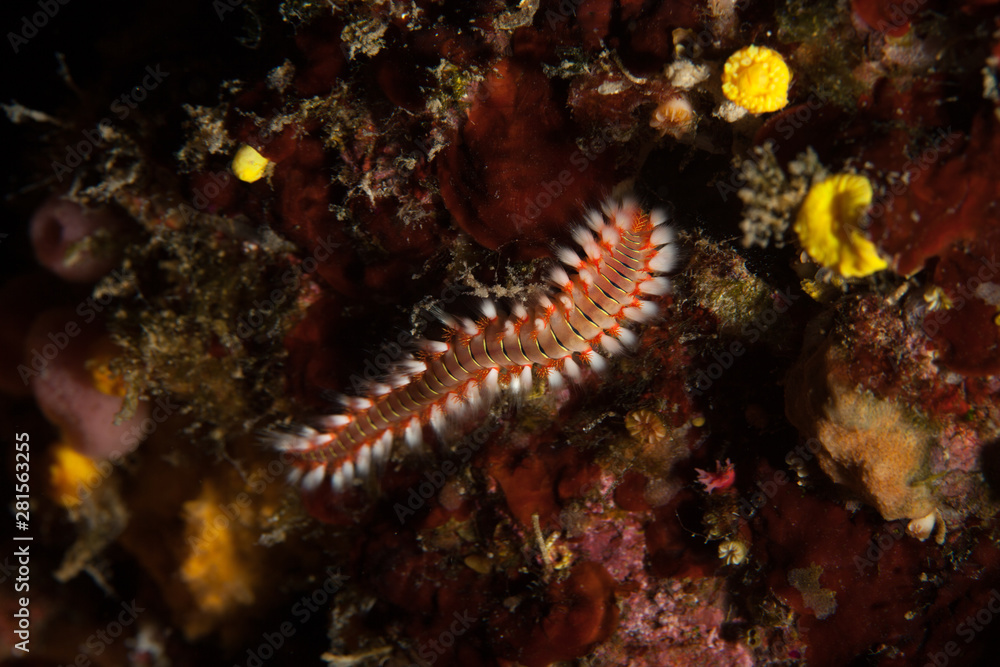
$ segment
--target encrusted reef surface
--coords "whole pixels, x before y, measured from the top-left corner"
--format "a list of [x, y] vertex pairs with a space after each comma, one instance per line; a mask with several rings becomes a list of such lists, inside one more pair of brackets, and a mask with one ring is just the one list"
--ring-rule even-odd
[[[0, 247], [0, 418], [8, 508], [0, 583], [0, 659], [12, 665], [385, 665], [523, 666], [994, 665], [1000, 647], [1000, 4], [994, 1], [425, 0], [108, 3], [99, 10], [78, 1], [14, 3], [5, 22], [4, 142], [9, 170]], [[516, 320], [519, 302], [542, 299], [559, 246], [573, 246], [586, 212], [626, 198], [667, 213], [676, 255], [668, 293], [646, 294], [660, 314], [639, 326], [603, 369], [585, 354], [535, 373], [530, 391], [509, 392], [512, 376], [475, 378], [476, 393], [498, 383], [501, 399], [445, 424], [415, 449], [398, 437], [387, 460], [375, 466], [358, 450], [346, 483], [305, 474], [274, 442], [357, 406], [420, 367], [434, 345], [484, 317], [483, 298]]]

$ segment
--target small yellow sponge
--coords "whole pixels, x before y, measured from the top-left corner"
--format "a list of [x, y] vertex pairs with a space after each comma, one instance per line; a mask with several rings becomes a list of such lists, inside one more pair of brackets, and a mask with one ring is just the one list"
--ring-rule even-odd
[[49, 477], [51, 488], [57, 502], [67, 508], [73, 508], [79, 506], [88, 491], [99, 483], [101, 475], [94, 461], [85, 455], [80, 453], [68, 444], [60, 442], [52, 449], [52, 462], [49, 468]]
[[788, 91], [791, 80], [790, 70], [781, 55], [772, 49], [751, 45], [736, 52], [729, 57], [724, 66], [722, 91], [729, 100], [753, 113], [775, 112], [788, 104]]
[[863, 277], [888, 267], [887, 261], [879, 255], [874, 244], [863, 235], [861, 226], [866, 212], [872, 201], [873, 191], [870, 181], [862, 175], [845, 173], [833, 176], [812, 186], [805, 199], [793, 227], [803, 248], [817, 263], [835, 270], [845, 277]]
[[234, 157], [232, 164], [232, 170], [239, 179], [245, 182], [251, 183], [260, 179], [265, 173], [270, 161], [249, 145], [242, 145]]

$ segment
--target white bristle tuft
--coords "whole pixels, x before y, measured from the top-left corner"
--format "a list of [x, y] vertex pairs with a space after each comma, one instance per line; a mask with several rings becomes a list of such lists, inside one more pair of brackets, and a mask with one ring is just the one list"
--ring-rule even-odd
[[452, 330], [459, 330], [459, 324], [455, 317], [437, 308], [433, 308], [431, 311], [446, 327]]
[[389, 385], [381, 383], [373, 383], [369, 388], [370, 393], [376, 396], [383, 396], [391, 392], [391, 388]]
[[352, 483], [355, 475], [354, 464], [349, 460], [345, 461], [340, 470], [343, 476], [345, 484], [348, 484]]
[[341, 468], [339, 468], [330, 476], [330, 482], [331, 488], [335, 493], [339, 493], [343, 491], [345, 484], [345, 479], [344, 474]]
[[388, 459], [391, 452], [393, 437], [392, 432], [387, 430], [382, 434], [373, 447], [373, 459], [376, 466], [382, 466]]
[[631, 224], [623, 210], [619, 202], [611, 200], [603, 205], [607, 220], [607, 224], [612, 225], [621, 232], [630, 231]]
[[624, 231], [631, 231], [634, 226], [638, 212], [638, 205], [636, 201], [630, 197], [622, 201], [621, 205], [617, 210], [614, 217], [615, 226]]
[[495, 303], [491, 299], [486, 299], [480, 303], [480, 310], [485, 318], [488, 320], [495, 320], [498, 316], [498, 314]]
[[561, 262], [573, 268], [578, 268], [583, 263], [578, 254], [569, 248], [563, 247], [556, 248], [556, 255]]
[[573, 310], [575, 306], [573, 301], [568, 295], [564, 294], [559, 294], [558, 299], [563, 311], [568, 313]]
[[590, 259], [595, 260], [601, 256], [601, 249], [590, 230], [585, 227], [578, 227], [573, 230], [573, 238], [583, 249]]
[[371, 458], [372, 458], [370, 445], [366, 444], [359, 449], [356, 457], [355, 464], [356, 473], [359, 478], [363, 480], [366, 479], [371, 471]]
[[525, 304], [522, 302], [515, 302], [512, 307], [512, 313], [516, 319], [520, 320], [524, 320], [527, 316], [527, 310]]
[[344, 402], [347, 407], [354, 410], [365, 410], [369, 409], [373, 406], [373, 402], [369, 399], [364, 397], [346, 397]]
[[635, 333], [628, 329], [623, 328], [619, 328], [618, 332], [618, 341], [627, 348], [634, 348], [638, 342], [638, 338]]
[[391, 375], [387, 377], [386, 381], [389, 385], [395, 389], [398, 389], [406, 386], [410, 383], [410, 379], [403, 375]]
[[601, 212], [590, 208], [584, 215], [586, 224], [596, 232], [604, 225], [605, 219]]
[[326, 474], [326, 467], [323, 465], [316, 465], [314, 468], [304, 475], [301, 481], [302, 488], [309, 492], [313, 491], [319, 486]]
[[430, 423], [435, 432], [439, 437], [442, 435], [446, 422], [446, 417], [444, 412], [440, 405], [435, 405], [431, 407], [430, 416]]
[[650, 242], [655, 246], [661, 246], [674, 242], [675, 238], [675, 233], [672, 227], [668, 226], [658, 226], [653, 229], [650, 238]]
[[623, 314], [629, 319], [638, 323], [645, 323], [649, 321], [658, 314], [658, 307], [654, 303], [647, 301], [639, 301], [639, 307], [629, 307], [624, 309]]
[[621, 236], [619, 230], [612, 226], [606, 225], [601, 228], [601, 237], [604, 242], [611, 245], [616, 245], [619, 243]]
[[416, 449], [422, 444], [422, 428], [420, 422], [417, 418], [412, 418], [405, 429], [404, 437], [407, 444], [411, 449]]
[[579, 382], [581, 378], [581, 369], [572, 358], [566, 358], [563, 363], [563, 373], [572, 381]]
[[416, 375], [425, 372], [427, 369], [426, 363], [422, 361], [413, 359], [406, 360], [399, 361], [398, 367], [401, 371], [411, 375]]
[[600, 355], [595, 352], [591, 351], [588, 355], [587, 359], [590, 366], [593, 371], [600, 373], [606, 370], [608, 366], [608, 362]]
[[565, 384], [562, 374], [554, 370], [550, 370], [547, 375], [549, 386], [552, 390], [560, 390]]
[[[593, 242], [594, 238], [592, 231], [584, 226], [576, 225], [571, 231], [571, 236], [578, 245], [583, 246], [588, 242]], [[603, 222], [597, 229], [593, 230], [595, 232], [599, 231], [603, 226]]]
[[471, 319], [462, 317], [460, 321], [461, 325], [461, 330], [468, 335], [473, 336], [479, 333], [479, 328]]
[[649, 262], [648, 266], [651, 271], [660, 272], [668, 272], [675, 266], [676, 253], [673, 246], [663, 246]]
[[482, 395], [487, 398], [491, 398], [497, 394], [499, 390], [499, 372], [497, 368], [492, 368], [487, 374], [483, 381], [481, 391]]
[[335, 415], [329, 415], [322, 417], [319, 421], [320, 424], [326, 428], [337, 429], [347, 426], [354, 420], [352, 416], [341, 414], [337, 414]]
[[609, 355], [614, 356], [621, 353], [624, 349], [621, 343], [616, 338], [606, 335], [601, 338], [601, 344], [604, 349]]
[[532, 386], [533, 378], [531, 366], [526, 366], [521, 370], [519, 378], [521, 389], [525, 394], [530, 393]]
[[448, 414], [459, 417], [464, 410], [465, 406], [461, 398], [455, 393], [450, 393], [445, 402], [445, 410]]
[[432, 354], [443, 354], [450, 349], [450, 344], [440, 341], [428, 340], [424, 339], [417, 342], [418, 346], [425, 351]]
[[662, 277], [656, 277], [640, 283], [639, 288], [644, 294], [655, 295], [661, 295], [669, 293], [671, 285], [669, 279]]
[[290, 440], [290, 445], [288, 451], [303, 452], [311, 450], [313, 447], [314, 438], [295, 438]]
[[549, 273], [549, 280], [558, 287], [563, 288], [570, 283], [570, 280], [566, 270], [559, 266], [554, 266]]
[[278, 451], [283, 452], [300, 451], [300, 443], [304, 443], [308, 446], [308, 442], [296, 436], [281, 434], [274, 434], [271, 438], [271, 446]]
[[586, 268], [581, 268], [578, 274], [582, 282], [589, 287], [593, 285], [595, 280], [595, 275], [590, 269]]
[[667, 221], [667, 214], [665, 210], [656, 208], [652, 210], [649, 215], [650, 223], [654, 226], [659, 226]]
[[473, 383], [467, 390], [465, 399], [467, 404], [470, 409], [477, 409], [481, 407], [482, 399], [481, 393], [479, 387]]
[[304, 469], [298, 466], [292, 466], [286, 478], [288, 483], [293, 486], [298, 483], [301, 479], [304, 473]]

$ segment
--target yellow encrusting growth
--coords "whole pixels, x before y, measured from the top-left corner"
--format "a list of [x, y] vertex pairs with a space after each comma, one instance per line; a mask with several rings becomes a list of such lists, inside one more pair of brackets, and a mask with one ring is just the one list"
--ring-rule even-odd
[[91, 375], [93, 386], [101, 393], [109, 396], [124, 397], [127, 389], [124, 379], [118, 374], [111, 370], [109, 365], [110, 357], [103, 354], [88, 361], [87, 367]]
[[232, 164], [232, 169], [235, 175], [241, 180], [250, 183], [254, 182], [260, 179], [265, 173], [270, 161], [249, 145], [242, 145], [234, 157]]
[[722, 91], [729, 100], [753, 113], [773, 112], [786, 106], [788, 102], [788, 91], [791, 80], [791, 72], [781, 55], [772, 49], [751, 45], [736, 52], [729, 57], [724, 66]]
[[53, 460], [49, 468], [51, 487], [57, 502], [69, 510], [82, 504], [81, 491], [89, 488], [95, 485], [95, 479], [100, 479], [100, 474], [93, 460], [77, 451], [70, 445], [60, 442], [54, 446], [52, 454]]
[[873, 193], [870, 181], [862, 175], [845, 173], [833, 176], [812, 186], [807, 195], [794, 224], [794, 229], [804, 250], [820, 265], [833, 269], [845, 277], [863, 277], [886, 268], [889, 264], [878, 253], [875, 245], [863, 235], [862, 226], [866, 212], [872, 201]]
[[[243, 530], [240, 516], [227, 516], [223, 511], [224, 501], [212, 485], [206, 484], [200, 497], [184, 504], [185, 538], [190, 550], [180, 569], [180, 578], [187, 586], [201, 611], [210, 615], [224, 614], [238, 606], [250, 604], [254, 599], [252, 588], [255, 577], [243, 551], [246, 545], [241, 536]], [[187, 631], [195, 637], [200, 631], [189, 627]]]

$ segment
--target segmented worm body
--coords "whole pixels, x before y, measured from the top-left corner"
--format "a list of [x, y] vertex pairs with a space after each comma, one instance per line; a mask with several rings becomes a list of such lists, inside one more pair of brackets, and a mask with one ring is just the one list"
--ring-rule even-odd
[[668, 293], [671, 283], [660, 275], [672, 269], [675, 257], [672, 229], [665, 225], [666, 215], [658, 209], [646, 214], [633, 200], [607, 202], [600, 211], [590, 210], [572, 235], [585, 255], [565, 247], [557, 250], [558, 258], [573, 271], [556, 266], [549, 275], [556, 289], [513, 304], [504, 315], [491, 300], [483, 302], [479, 321], [439, 314], [450, 333], [447, 341], [420, 341], [418, 351], [400, 364], [383, 382], [371, 386], [367, 396], [344, 398], [345, 412], [321, 418], [316, 427], [301, 427], [298, 432], [277, 437], [277, 447], [291, 454], [294, 462], [291, 479], [311, 492], [327, 478], [333, 490], [339, 492], [356, 480], [363, 480], [390, 457], [393, 442], [399, 439], [416, 449], [422, 441], [424, 425], [430, 423], [439, 433], [448, 418], [490, 405], [501, 391], [526, 392], [543, 377], [551, 389], [561, 386], [566, 379], [580, 380], [583, 365], [599, 372], [606, 366], [605, 354], [611, 356], [636, 343], [636, 335], [622, 325], [630, 321], [642, 324], [657, 314], [656, 305], [640, 297]]

